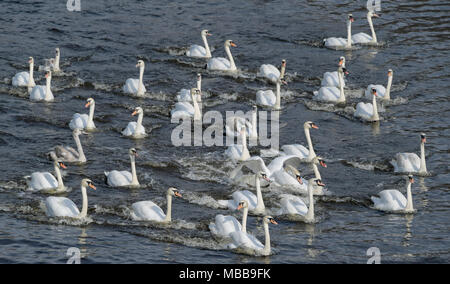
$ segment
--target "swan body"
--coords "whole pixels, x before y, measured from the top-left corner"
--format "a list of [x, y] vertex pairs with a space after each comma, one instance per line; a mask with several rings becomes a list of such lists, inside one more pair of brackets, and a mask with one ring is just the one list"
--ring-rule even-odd
[[55, 146], [54, 151], [58, 159], [59, 160], [63, 162], [78, 163], [86, 163], [87, 161], [79, 137], [82, 133], [83, 132], [79, 129], [75, 129], [73, 132], [73, 137], [75, 142], [77, 146], [77, 150], [71, 147], [67, 146]]
[[146, 93], [146, 89], [143, 83], [143, 76], [145, 68], [145, 64], [143, 60], [139, 60], [135, 68], [139, 68], [140, 72], [139, 79], [135, 79], [131, 78], [127, 79], [125, 84], [123, 88], [124, 93], [137, 95], [138, 96], [142, 96]]
[[[339, 88], [340, 84], [339, 76], [339, 72], [338, 71], [334, 71], [332, 72], [325, 72], [322, 79], [321, 84], [322, 87], [335, 87]], [[340, 57], [339, 66], [345, 68], [345, 57], [341, 56], [343, 57]], [[343, 79], [342, 82], [343, 87], [345, 87], [345, 82]]]
[[375, 88], [373, 88], [372, 91], [373, 97], [373, 101], [371, 105], [371, 103], [367, 103], [359, 102], [356, 107], [356, 112], [355, 110], [354, 116], [362, 119], [368, 121], [378, 121], [380, 120], [379, 115], [377, 109], [376, 96], [377, 98], [377, 92]]
[[87, 103], [85, 104], [85, 108], [89, 108], [89, 114], [83, 114], [75, 113], [72, 118], [72, 119], [69, 124], [69, 126], [72, 130], [77, 129], [91, 131], [95, 129], [96, 127], [93, 121], [94, 114], [95, 110], [95, 101], [93, 98], [89, 98], [88, 100], [87, 98]]
[[421, 133], [421, 147], [420, 145], [421, 150], [420, 157], [414, 153], [400, 153], [396, 154], [395, 159], [391, 163], [394, 167], [394, 172], [407, 173], [412, 173], [427, 174], [427, 169], [425, 155], [425, 151], [426, 135], [423, 133]]
[[242, 225], [235, 217], [231, 216], [225, 216], [220, 214], [215, 217], [215, 223], [211, 223], [209, 226], [211, 232], [215, 235], [224, 238], [229, 238], [232, 232], [241, 231], [246, 232], [246, 225], [248, 213], [248, 203], [246, 200], [242, 200], [238, 205], [237, 210], [244, 209], [242, 220]]
[[373, 25], [372, 18], [373, 17], [379, 18], [378, 17], [380, 16], [378, 15], [372, 11], [368, 11], [367, 16], [367, 20], [369, 24], [371, 30], [372, 36], [369, 35], [365, 33], [358, 33], [354, 35], [350, 36], [354, 44], [375, 44], [377, 43], [377, 39]]
[[[258, 75], [265, 78], [266, 79], [273, 83], [277, 83], [278, 79], [284, 77], [284, 73], [282, 77], [283, 72], [278, 70], [274, 65], [268, 64], [264, 64], [260, 66], [260, 67]], [[285, 68], [286, 64], [286, 60], [282, 59], [282, 69]]]
[[89, 187], [95, 190], [97, 188], [93, 184], [89, 179], [83, 179], [81, 184], [82, 198], [83, 200], [81, 213], [73, 201], [67, 198], [63, 197], [48, 197], [45, 202], [46, 208], [46, 215], [50, 217], [61, 217], [82, 218], [86, 218], [87, 214], [88, 205], [87, 192], [86, 188]]
[[[192, 102], [191, 90], [189, 89], [181, 89], [178, 93], [177, 97], [177, 101], [180, 102]], [[198, 89], [200, 93], [196, 95], [195, 96], [197, 102], [201, 102], [201, 98], [202, 82], [202, 77], [200, 73], [198, 73], [197, 76], [197, 89]]]
[[338, 75], [340, 84], [339, 88], [333, 86], [329, 87], [322, 87], [318, 90], [320, 91], [316, 91], [315, 90], [313, 99], [319, 101], [337, 103], [345, 103], [346, 100], [344, 90], [344, 81], [343, 77], [345, 73], [348, 73], [345, 68], [344, 68], [340, 66], [338, 70]]
[[352, 14], [348, 14], [347, 25], [347, 38], [341, 38], [333, 37], [325, 39], [324, 38], [324, 43], [325, 47], [333, 49], [347, 48], [351, 48], [353, 42], [351, 36], [351, 25], [354, 20]]
[[256, 94], [256, 101], [257, 105], [259, 105], [273, 108], [277, 110], [281, 109], [281, 84], [287, 84], [285, 80], [278, 79], [276, 83], [276, 94], [274, 94], [272, 90], [259, 90]]
[[57, 48], [55, 50], [55, 58], [52, 58], [50, 61], [50, 66], [52, 71], [55, 72], [60, 72], [60, 50], [61, 49]]
[[220, 57], [211, 58], [207, 63], [207, 69], [211, 70], [222, 71], [237, 71], [237, 69], [232, 55], [230, 49], [230, 47], [236, 47], [236, 44], [231, 40], [227, 40], [224, 45], [226, 53], [227, 53], [228, 59], [227, 59]]
[[31, 178], [29, 185], [29, 189], [35, 191], [50, 191], [63, 192], [65, 189], [61, 173], [60, 168], [66, 168], [66, 166], [59, 160], [54, 152], [49, 152], [49, 156], [53, 161], [54, 168], [56, 179], [52, 174], [48, 172], [38, 172], [32, 173]]
[[365, 91], [365, 95], [367, 99], [371, 99], [372, 94], [371, 92], [373, 88], [375, 88], [378, 96], [381, 100], [388, 101], [390, 100], [390, 92], [392, 84], [393, 77], [393, 73], [392, 69], [388, 69], [388, 82], [386, 88], [382, 85], [376, 85], [370, 84]]
[[132, 204], [132, 211], [131, 215], [133, 220], [140, 221], [153, 221], [167, 223], [171, 223], [172, 203], [172, 198], [173, 196], [177, 197], [181, 197], [181, 195], [176, 188], [171, 188], [168, 189], [166, 197], [167, 199], [167, 214], [164, 214], [163, 210], [157, 205], [151, 201], [143, 201], [137, 202]]
[[210, 58], [212, 57], [210, 49], [208, 44], [207, 37], [213, 35], [207, 30], [202, 30], [201, 35], [204, 44], [204, 48], [203, 46], [196, 45], [192, 45], [186, 53], [187, 57], [202, 58]]
[[263, 224], [265, 235], [265, 243], [264, 245], [251, 235], [241, 231], [236, 231], [231, 233], [230, 235], [233, 241], [233, 243], [229, 245], [229, 249], [235, 249], [239, 248], [252, 250], [257, 255], [267, 256], [271, 254], [271, 249], [269, 227], [269, 223], [277, 225], [277, 222], [270, 216], [265, 216], [263, 219]]
[[193, 118], [194, 121], [200, 121], [202, 120], [202, 116], [201, 112], [200, 107], [196, 99], [197, 97], [201, 95], [200, 91], [196, 88], [192, 88], [190, 92], [192, 104], [188, 102], [184, 101], [185, 102], [178, 102], [175, 104], [175, 108], [171, 110], [171, 121], [179, 122], [177, 121], [180, 119]]
[[241, 139], [241, 145], [238, 145], [234, 144], [229, 146], [225, 152], [225, 155], [229, 158], [234, 161], [245, 161], [250, 158], [250, 154], [248, 150], [247, 145], [246, 127], [244, 125], [241, 129], [240, 133]]
[[135, 157], [137, 156], [137, 152], [136, 149], [132, 148], [129, 150], [129, 154], [131, 162], [131, 173], [127, 171], [120, 171], [114, 170], [110, 172], [105, 172], [106, 180], [108, 185], [112, 187], [128, 187], [130, 186], [135, 187], [139, 186], [139, 183], [137, 178], [135, 162]]
[[316, 129], [318, 129], [318, 126], [314, 123], [310, 121], [306, 121], [303, 126], [305, 135], [308, 145], [309, 150], [308, 148], [307, 150], [304, 146], [298, 144], [286, 145], [282, 146], [282, 149], [286, 155], [293, 155], [298, 156], [301, 160], [302, 158], [305, 162], [309, 162], [313, 160], [316, 156], [313, 146], [310, 134], [310, 130], [311, 128]]
[[145, 128], [142, 124], [144, 111], [141, 107], [137, 107], [132, 114], [132, 116], [136, 115], [137, 113], [138, 117], [138, 118], [136, 122], [129, 122], [127, 126], [122, 132], [123, 135], [135, 138], [142, 138], [146, 136], [147, 135], [145, 129]]
[[38, 85], [33, 87], [31, 92], [30, 95], [30, 100], [33, 101], [41, 101], [50, 102], [54, 101], [54, 97], [52, 92], [51, 89], [51, 81], [52, 75], [51, 77], [51, 72], [47, 71], [45, 75], [46, 81], [46, 85], [44, 86], [40, 86]]
[[414, 212], [412, 197], [411, 186], [414, 181], [413, 177], [409, 175], [407, 183], [407, 195], [406, 199], [402, 193], [397, 190], [385, 190], [380, 192], [378, 197], [371, 196], [375, 208], [382, 211], [397, 212], [402, 212], [409, 213]]
[[28, 87], [29, 92], [31, 92], [32, 88], [36, 86], [33, 76], [34, 68], [34, 61], [33, 57], [29, 57], [29, 72], [20, 72], [15, 75], [12, 80], [12, 85], [16, 87]]

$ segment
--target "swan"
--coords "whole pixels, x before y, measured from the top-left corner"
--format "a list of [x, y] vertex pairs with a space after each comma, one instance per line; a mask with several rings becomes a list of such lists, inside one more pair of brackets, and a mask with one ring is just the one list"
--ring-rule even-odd
[[254, 105], [252, 110], [251, 117], [252, 115], [251, 121], [250, 121], [243, 117], [239, 116], [235, 116], [227, 117], [225, 129], [226, 135], [230, 137], [236, 137], [240, 136], [240, 131], [239, 131], [245, 124], [247, 132], [247, 135], [249, 135], [249, 139], [257, 139], [258, 137], [257, 126], [257, 114], [258, 110], [256, 105]]
[[369, 34], [363, 33], [362, 32], [351, 36], [352, 42], [355, 44], [377, 44], [377, 39], [373, 25], [372, 21], [372, 17], [379, 18], [380, 16], [372, 11], [368, 11], [367, 16], [367, 20], [369, 24], [372, 35], [372, 36], [367, 35]]
[[48, 172], [36, 172], [31, 174], [31, 179], [29, 185], [29, 189], [35, 191], [47, 191], [64, 192], [65, 188], [62, 177], [61, 173], [60, 168], [66, 169], [67, 167], [60, 161], [59, 161], [54, 152], [49, 152], [49, 158], [53, 160], [54, 169], [56, 177], [56, 179], [52, 174]]
[[207, 37], [213, 35], [207, 30], [203, 30], [201, 31], [201, 35], [204, 45], [204, 47], [197, 45], [191, 45], [190, 49], [186, 52], [187, 57], [202, 58], [210, 58], [212, 57], [210, 49], [208, 44]]
[[370, 103], [359, 102], [356, 107], [356, 112], [355, 110], [354, 116], [370, 122], [378, 121], [380, 120], [377, 108], [376, 98], [377, 96], [377, 90], [374, 88], [372, 88], [372, 92], [373, 98], [372, 104]]
[[302, 199], [296, 196], [290, 195], [284, 195], [281, 201], [281, 208], [278, 213], [278, 215], [299, 215], [303, 217], [305, 222], [312, 223], [315, 219], [314, 208], [313, 189], [314, 185], [320, 187], [326, 186], [320, 179], [313, 178], [308, 180], [308, 191], [309, 207], [304, 203]]
[[294, 155], [308, 162], [312, 161], [316, 156], [313, 146], [310, 134], [310, 130], [311, 128], [316, 129], [320, 128], [312, 121], [306, 121], [303, 126], [305, 135], [308, 145], [308, 149], [302, 145], [296, 144], [286, 145], [282, 146], [282, 149], [285, 155]]
[[237, 191], [232, 194], [232, 200], [219, 200], [218, 203], [222, 206], [227, 207], [232, 210], [236, 210], [238, 208], [239, 204], [242, 200], [247, 200], [249, 208], [255, 214], [263, 214], [265, 211], [265, 207], [262, 195], [260, 184], [260, 179], [264, 179], [266, 181], [270, 183], [271, 181], [267, 176], [265, 172], [260, 171], [253, 174], [254, 178], [256, 190], [256, 196], [251, 192], [247, 190], [241, 191]]
[[286, 81], [280, 78], [279, 78], [276, 83], [276, 94], [274, 94], [272, 90], [259, 90], [256, 94], [256, 101], [257, 105], [265, 106], [267, 107], [271, 107], [276, 110], [279, 110], [281, 107], [281, 84], [286, 85], [288, 85]]
[[258, 75], [265, 78], [271, 82], [273, 83], [277, 83], [278, 79], [284, 77], [284, 71], [286, 67], [286, 60], [284, 59], [282, 60], [281, 69], [281, 73], [274, 65], [268, 64], [264, 64], [260, 67]]
[[130, 136], [134, 138], [142, 138], [146, 136], [147, 135], [144, 127], [142, 124], [144, 112], [142, 108], [137, 106], [132, 114], [132, 116], [134, 116], [138, 113], [138, 117], [137, 122], [129, 122], [127, 126], [121, 133], [125, 136]]
[[248, 212], [248, 203], [246, 200], [242, 200], [238, 205], [237, 210], [243, 209], [242, 225], [235, 217], [227, 215], [227, 216], [221, 215], [223, 214], [216, 215], [215, 219], [215, 223], [210, 223], [209, 228], [213, 235], [224, 238], [228, 238], [232, 232], [239, 231], [246, 233], [246, 227]]
[[[322, 79], [321, 84], [322, 87], [339, 87], [340, 85], [339, 74], [338, 76], [339, 72], [338, 71], [334, 71], [332, 72], [325, 72]], [[344, 56], [342, 56], [341, 58], [340, 56], [339, 65], [341, 67], [346, 68], [345, 64], [346, 60]], [[343, 79], [342, 84], [344, 88], [345, 86], [345, 82]]]
[[143, 83], [143, 76], [145, 68], [145, 64], [143, 60], [139, 60], [135, 68], [139, 68], [140, 72], [139, 79], [133, 79], [131, 78], [127, 79], [125, 84], [123, 88], [124, 93], [130, 94], [134, 94], [138, 96], [143, 96], [146, 91], [146, 89]]
[[51, 90], [51, 82], [52, 76], [50, 71], [45, 72], [46, 84], [45, 86], [37, 85], [33, 87], [31, 92], [30, 95], [30, 100], [33, 101], [40, 101], [51, 102], [55, 99]]
[[67, 146], [55, 146], [54, 151], [58, 159], [59, 160], [63, 162], [78, 163], [82, 164], [87, 162], [80, 140], [79, 135], [84, 134], [79, 128], [73, 130], [72, 135], [77, 147], [77, 151], [71, 147]]
[[16, 87], [28, 87], [28, 91], [31, 92], [32, 88], [37, 85], [35, 83], [33, 74], [34, 70], [34, 59], [33, 57], [29, 57], [29, 62], [28, 60], [29, 66], [29, 72], [20, 72], [15, 75], [12, 80], [12, 85]]
[[129, 155], [131, 163], [131, 173], [127, 171], [120, 171], [114, 170], [110, 172], [105, 172], [106, 181], [109, 186], [114, 187], [138, 187], [139, 184], [136, 172], [135, 159], [138, 155], [136, 149], [132, 148], [129, 151]]
[[67, 198], [63, 197], [48, 197], [45, 202], [46, 208], [46, 212], [47, 216], [52, 217], [68, 217], [80, 219], [86, 217], [88, 208], [87, 187], [91, 188], [96, 190], [96, 188], [91, 180], [87, 179], [83, 179], [81, 182], [82, 202], [82, 208], [81, 213], [73, 201]]
[[408, 173], [412, 173], [427, 174], [427, 169], [426, 165], [425, 152], [426, 134], [421, 132], [421, 146], [420, 144], [421, 152], [420, 159], [417, 154], [413, 153], [397, 153], [394, 160], [391, 161], [391, 163], [394, 167], [394, 172]]
[[254, 250], [254, 253], [259, 254], [257, 255], [267, 256], [271, 254], [271, 249], [269, 229], [269, 223], [276, 225], [278, 224], [273, 217], [269, 216], [265, 216], [263, 219], [263, 225], [265, 233], [265, 246], [255, 238], [248, 234], [241, 231], [236, 231], [231, 233], [230, 235], [233, 241], [233, 243], [228, 246], [231, 249], [235, 249], [240, 248]]
[[201, 95], [201, 92], [196, 88], [192, 88], [190, 92], [191, 96], [192, 104], [188, 102], [177, 102], [174, 109], [172, 109], [171, 114], [171, 121], [176, 121], [177, 123], [179, 119], [193, 118], [194, 121], [201, 121], [202, 119], [202, 114], [198, 103], [196, 99], [197, 97]]
[[[282, 163], [284, 166], [280, 169], [273, 172], [273, 173], [270, 177], [277, 185], [282, 186], [288, 186], [295, 187], [296, 190], [300, 190], [302, 194], [307, 192], [307, 184], [304, 183], [300, 173], [297, 168], [291, 165]], [[284, 156], [289, 158], [299, 159], [298, 157], [294, 156]]]
[[396, 190], [384, 190], [379, 193], [379, 197], [372, 196], [371, 199], [373, 201], [375, 209], [382, 210], [380, 211], [399, 212], [410, 213], [414, 212], [412, 196], [411, 187], [412, 183], [414, 183], [414, 179], [412, 175], [408, 175], [407, 188], [406, 190], [407, 194], [406, 198], [400, 191]]
[[53, 72], [60, 72], [60, 50], [61, 49], [57, 48], [55, 50], [55, 58], [52, 58], [50, 61], [50, 67], [51, 67]]
[[237, 69], [232, 55], [230, 49], [230, 47], [237, 47], [237, 45], [231, 40], [226, 40], [224, 44], [224, 47], [228, 57], [228, 59], [222, 58], [223, 57], [211, 58], [207, 63], [207, 69], [211, 70], [226, 71], [237, 71]]
[[93, 98], [89, 98], [88, 97], [86, 105], [85, 103], [85, 108], [89, 108], [89, 115], [76, 113], [74, 114], [72, 119], [69, 124], [69, 127], [73, 130], [78, 128], [78, 129], [90, 131], [94, 130], [96, 127], [93, 121], [94, 114], [95, 108], [95, 101]]
[[241, 145], [233, 144], [229, 146], [225, 152], [225, 155], [228, 156], [231, 160], [236, 161], [244, 161], [250, 158], [250, 154], [247, 147], [247, 134], [246, 127], [244, 124], [241, 129], [240, 133], [241, 141]]
[[140, 221], [154, 221], [164, 223], [170, 223], [172, 220], [171, 215], [172, 217], [172, 198], [173, 196], [182, 198], [182, 196], [176, 188], [170, 187], [167, 191], [166, 197], [167, 199], [167, 211], [166, 215], [161, 208], [157, 205], [151, 201], [143, 201], [137, 202], [132, 204], [132, 210], [131, 215], [133, 220]]
[[352, 46], [351, 25], [354, 20], [352, 14], [348, 14], [347, 21], [347, 39], [343, 38], [339, 38], [333, 37], [325, 39], [324, 38], [324, 43], [325, 47], [333, 49], [342, 48], [351, 48]]
[[389, 101], [390, 99], [390, 92], [392, 84], [393, 76], [393, 70], [389, 68], [388, 73], [388, 80], [386, 88], [384, 86], [380, 85], [376, 85], [370, 84], [365, 91], [365, 95], [367, 99], [370, 99], [372, 94], [371, 91], [374, 87], [377, 91], [377, 94], [380, 99], [385, 101]]
[[[191, 91], [190, 89], [181, 89], [178, 93], [177, 97], [177, 101], [180, 102], [192, 102]], [[200, 92], [200, 94], [196, 95], [196, 98], [197, 102], [201, 102], [201, 98], [202, 82], [202, 76], [199, 72], [197, 75], [197, 88]]]
[[318, 90], [320, 91], [315, 91], [313, 92], [314, 96], [313, 99], [319, 101], [337, 103], [345, 103], [346, 101], [344, 90], [344, 74], [349, 74], [349, 73], [346, 69], [341, 66], [339, 66], [338, 70], [339, 88], [335, 87], [322, 87]]

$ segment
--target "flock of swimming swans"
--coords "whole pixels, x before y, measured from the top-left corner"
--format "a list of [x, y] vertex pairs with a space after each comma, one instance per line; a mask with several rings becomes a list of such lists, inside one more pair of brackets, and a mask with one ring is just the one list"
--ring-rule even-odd
[[[256, 195], [250, 190], [237, 191], [233, 193], [230, 200], [217, 200], [218, 204], [226, 209], [243, 211], [242, 224], [234, 216], [218, 214], [208, 228], [215, 237], [230, 240], [229, 249], [242, 248], [254, 250], [259, 255], [271, 255], [269, 228], [269, 224], [278, 224], [273, 217], [266, 214], [296, 216], [298, 220], [310, 223], [315, 223], [314, 206], [314, 196], [329, 194], [322, 179], [318, 166], [327, 167], [325, 160], [315, 153], [310, 131], [318, 131], [319, 127], [313, 121], [306, 121], [303, 125], [307, 145], [293, 144], [282, 146], [280, 151], [275, 151], [273, 160], [267, 165], [261, 156], [251, 156], [247, 146], [247, 140], [257, 140], [258, 106], [274, 110], [280, 110], [282, 104], [280, 90], [285, 83], [286, 60], [282, 60], [280, 70], [272, 64], [262, 64], [257, 75], [264, 78], [267, 82], [275, 85], [275, 93], [271, 90], [261, 90], [257, 92], [251, 120], [238, 117], [231, 117], [234, 128], [230, 128], [228, 122], [225, 131], [226, 135], [239, 138], [240, 144], [229, 145], [224, 155], [237, 164], [230, 174], [231, 180], [237, 184], [255, 187]], [[30, 190], [44, 192], [54, 195], [67, 191], [60, 171], [66, 168], [65, 163], [84, 164], [87, 160], [79, 136], [96, 128], [94, 121], [95, 103], [94, 98], [88, 98], [85, 105], [89, 110], [88, 114], [75, 113], [68, 126], [72, 129], [76, 148], [58, 145], [47, 155], [53, 163], [55, 176], [48, 172], [36, 172], [31, 174], [29, 182]], [[406, 183], [406, 198], [399, 190], [385, 190], [372, 199], [375, 209], [391, 212], [414, 212], [411, 189], [414, 179], [411, 174], [427, 175], [425, 156], [426, 134], [420, 133], [420, 157], [414, 153], [397, 153], [391, 162], [396, 173], [409, 173]], [[34, 58], [29, 57], [29, 72], [21, 72], [15, 75], [11, 82], [14, 87], [28, 87], [29, 99], [34, 102], [50, 102], [54, 100], [51, 88], [52, 73], [60, 72], [60, 49], [56, 48], [56, 57], [49, 60], [50, 64], [45, 72], [46, 86], [37, 86], [33, 78], [34, 66]], [[340, 57], [335, 71], [324, 73], [320, 89], [313, 93], [313, 100], [340, 105], [346, 105], [345, 88], [346, 62], [344, 57]], [[206, 38], [212, 35], [208, 30], [202, 30], [201, 35], [204, 46], [193, 45], [186, 51], [186, 56], [206, 60], [206, 69], [236, 73], [238, 69], [231, 53], [231, 47], [237, 47], [233, 40], [226, 40], [224, 44], [225, 52], [228, 58], [213, 57]], [[54, 196], [45, 199], [46, 213], [49, 217], [60, 217], [83, 218], [87, 216], [88, 202], [87, 189], [97, 189], [90, 179], [81, 180], [82, 206], [81, 211], [69, 198]], [[193, 119], [195, 121], [202, 121], [201, 104], [202, 91], [201, 74], [198, 74], [195, 88], [183, 89], [176, 95], [177, 102], [171, 112], [171, 118]], [[377, 99], [383, 102], [389, 102], [394, 70], [389, 69], [387, 73], [388, 79], [386, 86], [369, 84], [363, 97], [373, 101], [370, 103], [358, 102], [354, 116], [369, 122], [380, 121], [377, 109]], [[172, 197], [182, 197], [178, 189], [171, 187], [166, 192], [167, 204], [166, 213], [152, 201], [142, 201], [131, 204], [131, 217], [137, 221], [151, 221], [168, 223], [172, 221]], [[370, 10], [367, 14], [372, 36], [362, 33], [351, 35], [351, 25], [354, 19], [350, 13], [347, 18], [347, 38], [328, 38], [324, 40], [325, 47], [336, 49], [350, 49], [356, 44], [360, 46], [378, 44], [371, 17], [379, 17]], [[110, 170], [104, 172], [106, 183], [111, 187], [139, 187], [136, 165], [137, 150], [132, 147], [128, 152], [132, 171], [120, 170]], [[268, 187], [275, 186], [290, 187], [295, 194], [281, 194], [280, 199], [281, 207], [277, 212], [266, 210], [261, 186]], [[145, 61], [139, 60], [136, 66], [139, 70], [139, 78], [126, 80], [122, 88], [124, 92], [141, 98], [147, 91], [143, 81], [145, 69]], [[137, 106], [131, 115], [137, 115], [137, 121], [130, 122], [120, 134], [140, 140], [148, 135], [143, 125], [143, 109]], [[264, 245], [246, 229], [248, 213], [263, 217], [263, 224], [265, 235]], [[302, 176], [300, 167], [310, 167], [314, 173], [314, 177], [306, 180]], [[306, 195], [307, 199], [303, 199], [298, 195]]]

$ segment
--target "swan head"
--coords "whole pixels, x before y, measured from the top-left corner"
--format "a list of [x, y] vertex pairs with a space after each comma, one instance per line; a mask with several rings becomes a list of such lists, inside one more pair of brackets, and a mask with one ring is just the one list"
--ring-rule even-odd
[[393, 76], [393, 70], [391, 69], [388, 70], [388, 75], [389, 77]]
[[371, 92], [374, 96], [378, 96], [376, 88], [372, 88]]
[[278, 77], [278, 83], [281, 85], [288, 85], [287, 81], [284, 79], [280, 77], [279, 79]]
[[348, 14], [348, 21], [351, 23], [355, 21], [355, 20], [352, 14]]
[[33, 64], [34, 62], [34, 58], [33, 57], [29, 57], [29, 61], [28, 62], [29, 64]]
[[137, 150], [135, 148], [131, 148], [130, 150], [129, 148], [129, 155], [133, 157], [137, 157], [138, 155]]
[[313, 160], [314, 163], [316, 164], [320, 164], [322, 167], [327, 168], [327, 165], [323, 158], [319, 156], [316, 156]]
[[59, 48], [55, 48], [55, 52], [56, 56], [59, 56], [60, 54], [60, 49]]
[[320, 180], [322, 179], [316, 179], [314, 178], [310, 180], [309, 183], [310, 184], [314, 184], [320, 187], [324, 187], [326, 185]]
[[143, 60], [139, 60], [137, 63], [136, 68], [144, 68], [145, 66], [145, 64]]
[[300, 185], [303, 185], [303, 180], [299, 171], [295, 167], [291, 165], [288, 165], [283, 169], [287, 172], [291, 172], [293, 174]]
[[207, 29], [203, 30], [202, 29], [201, 34], [203, 37], [207, 36], [211, 36], [212, 34], [208, 31], [210, 30], [205, 30]]
[[409, 183], [412, 183], [410, 184], [414, 183], [414, 180], [413, 175], [408, 175], [408, 179]]
[[88, 103], [85, 104], [85, 108], [89, 108], [88, 107], [95, 104], [95, 100], [93, 98], [89, 98], [85, 101]]
[[82, 130], [78, 128], [75, 128], [72, 133], [73, 135], [74, 136], [78, 136], [84, 134], [85, 134], [87, 133]]
[[340, 65], [338, 69], [338, 71], [341, 75], [342, 74], [348, 75], [349, 73], [349, 71], [343, 66], [345, 65]]
[[201, 93], [199, 89], [197, 88], [191, 88], [191, 89], [190, 93], [192, 98], [194, 98], [194, 96], [202, 95], [201, 94]]
[[241, 200], [238, 205], [237, 210], [240, 210], [244, 208], [247, 209], [248, 207], [248, 201], [246, 200]]
[[136, 116], [135, 115], [143, 113], [143, 109], [141, 107], [137, 107], [134, 109], [134, 113], [133, 111], [132, 116]]
[[379, 18], [380, 16], [381, 15], [377, 14], [373, 11], [368, 11], [367, 17], [368, 16], [369, 18], [376, 17], [374, 18]]
[[313, 128], [315, 129], [319, 129], [319, 128], [315, 123], [311, 121], [308, 121], [304, 123], [304, 127], [305, 129], [309, 129]]
[[202, 77], [201, 73], [198, 73], [197, 76], [197, 81], [201, 81]]
[[260, 171], [258, 174], [259, 178], [261, 178], [265, 180], [270, 183], [271, 181], [268, 177], [266, 173], [264, 171]]
[[346, 60], [344, 56], [341, 56], [339, 60], [339, 66], [345, 67]]
[[278, 224], [272, 216], [265, 216], [263, 219], [264, 224], [267, 224], [272, 223], [270, 224], [278, 225]]
[[50, 160], [53, 160], [55, 164], [58, 168], [67, 169], [67, 166], [62, 162], [58, 160], [58, 157], [57, 157], [55, 152], [53, 151], [47, 154], [47, 158]]
[[420, 134], [421, 138], [421, 143], [426, 143], [426, 134], [424, 133], [422, 133]]
[[83, 179], [81, 183], [82, 187], [84, 188], [88, 188], [88, 187], [94, 190], [96, 190], [96, 188], [93, 182], [89, 179]]
[[173, 187], [169, 187], [171, 188], [168, 188], [167, 193], [168, 196], [182, 197], [182, 195], [180, 194], [178, 189]]
[[46, 70], [45, 77], [47, 80], [50, 79], [51, 79], [52, 75], [51, 71], [47, 71]]
[[237, 45], [231, 40], [226, 40], [225, 43], [225, 47], [237, 47]]
[[286, 67], [286, 59], [283, 59], [282, 62], [281, 66], [284, 67]]

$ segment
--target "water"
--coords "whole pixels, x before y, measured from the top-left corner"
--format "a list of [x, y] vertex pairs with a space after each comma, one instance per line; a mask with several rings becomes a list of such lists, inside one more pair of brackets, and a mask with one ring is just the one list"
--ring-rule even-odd
[[[449, 23], [443, 20], [448, 14], [450, 6], [442, 1], [382, 1], [382, 18], [374, 20], [378, 38], [385, 43], [382, 47], [343, 51], [333, 51], [319, 47], [323, 37], [346, 36], [343, 15], [352, 12], [356, 19], [352, 32], [369, 32], [365, 16], [365, 1], [307, 1], [163, 1], [82, 1], [82, 13], [67, 12], [64, 1], [10, 1], [1, 2], [0, 75], [0, 156], [0, 263], [37, 262], [62, 263], [67, 261], [66, 251], [70, 246], [81, 249], [82, 263], [325, 263], [335, 262], [366, 263], [368, 247], [379, 247], [383, 262], [448, 262], [450, 256], [449, 241], [449, 119]], [[333, 195], [318, 198], [316, 206], [318, 223], [308, 224], [281, 219], [278, 226], [271, 226], [271, 239], [275, 253], [268, 257], [256, 257], [232, 253], [211, 237], [207, 227], [216, 214], [231, 214], [216, 205], [214, 200], [225, 199], [237, 188], [226, 177], [233, 165], [223, 157], [224, 148], [171, 147], [170, 134], [175, 125], [169, 123], [177, 91], [194, 85], [196, 73], [203, 73], [203, 89], [207, 91], [206, 110], [251, 110], [257, 89], [274, 87], [255, 77], [260, 65], [266, 63], [279, 65], [282, 58], [287, 59], [288, 99], [282, 101], [280, 144], [306, 143], [301, 125], [309, 119], [321, 127], [311, 133], [315, 150], [328, 161], [328, 169], [321, 169], [323, 179]], [[89, 221], [79, 223], [68, 220], [48, 220], [41, 206], [46, 195], [26, 191], [25, 177], [36, 171], [53, 171], [45, 155], [55, 144], [74, 145], [68, 124], [74, 112], [86, 112], [83, 106], [88, 97], [94, 97], [97, 103], [95, 121], [98, 131], [81, 137], [89, 163], [83, 166], [69, 166], [63, 180], [72, 189], [66, 196], [81, 206], [80, 179], [88, 175], [96, 184], [98, 190], [89, 192]], [[388, 161], [398, 152], [419, 152], [419, 132], [427, 132], [427, 165], [431, 176], [417, 177], [412, 191], [417, 214], [411, 215], [381, 213], [371, 208], [370, 196], [384, 189], [399, 189], [404, 193], [404, 177], [393, 173]], [[33, 56], [38, 66], [53, 55], [55, 47], [61, 47], [63, 76], [53, 77], [53, 92], [57, 101], [51, 104], [31, 103], [23, 90], [11, 88], [10, 82], [15, 73], [27, 70], [27, 58]], [[223, 41], [230, 38], [239, 46], [232, 51], [241, 75], [225, 76], [204, 70], [204, 61], [191, 59], [181, 55], [188, 45], [201, 43], [199, 32], [205, 27], [213, 33], [209, 40], [214, 56], [224, 56]], [[395, 103], [381, 112], [382, 122], [378, 125], [367, 124], [352, 118], [352, 111], [369, 83], [386, 84], [386, 71], [394, 68], [393, 97]], [[338, 56], [346, 55], [350, 98], [347, 108], [338, 109], [311, 101], [312, 91], [319, 89], [321, 76], [326, 71], [334, 71]], [[184, 199], [174, 199], [173, 210], [174, 225], [166, 226], [133, 222], [129, 217], [129, 207], [134, 201], [153, 200], [165, 209], [165, 191], [170, 185], [181, 189]], [[103, 182], [103, 170], [129, 169], [127, 153], [130, 147], [139, 148], [138, 175], [143, 188], [135, 190], [109, 188]], [[145, 82], [148, 92], [146, 99], [138, 99], [122, 94], [121, 87], [126, 79], [138, 75], [135, 65], [138, 59], [146, 60]], [[119, 133], [131, 119], [132, 108], [139, 105], [145, 109], [144, 125], [151, 134], [143, 140], [136, 141], [122, 137]], [[249, 216], [249, 228], [260, 240], [264, 239], [261, 217]], [[266, 206], [277, 207], [277, 193], [263, 192]], [[35, 71], [36, 84], [44, 84], [43, 73]], [[259, 154], [259, 148], [251, 148], [252, 154]]]

